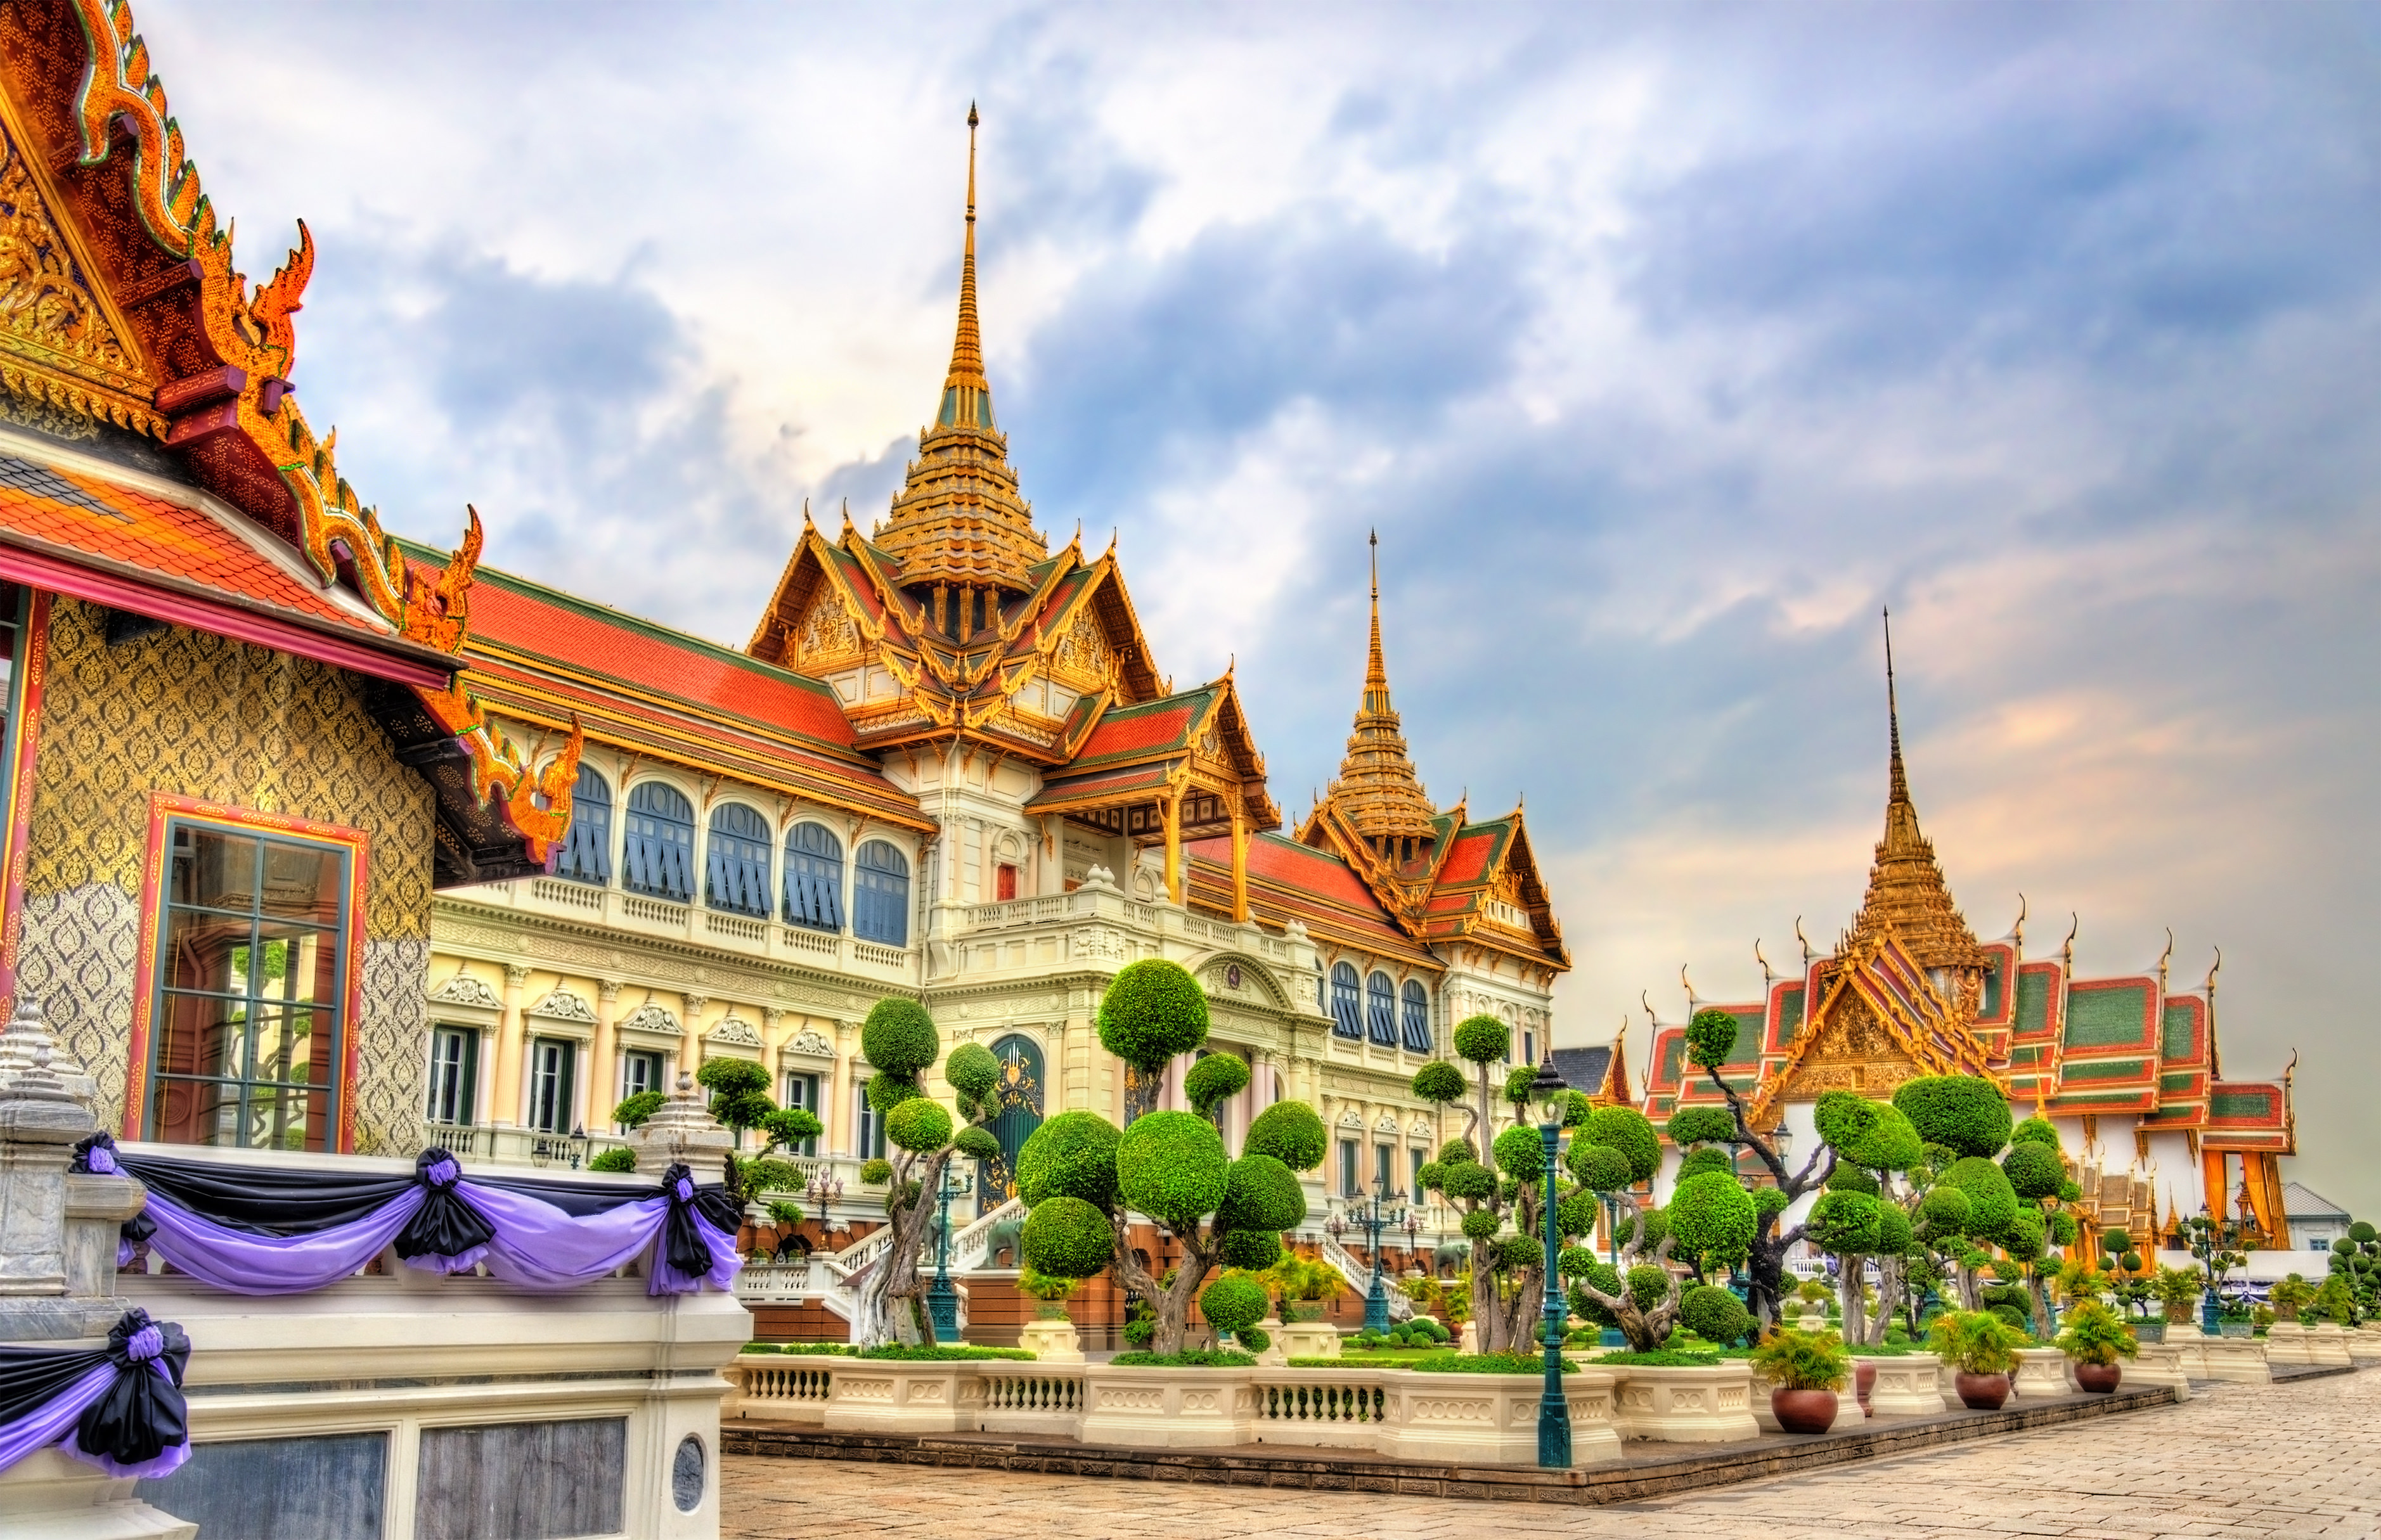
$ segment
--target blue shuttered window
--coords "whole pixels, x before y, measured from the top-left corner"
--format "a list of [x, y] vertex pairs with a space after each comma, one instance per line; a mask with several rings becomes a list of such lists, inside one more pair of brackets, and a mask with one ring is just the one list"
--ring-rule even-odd
[[1355, 969], [1349, 964], [1341, 963], [1334, 965], [1330, 975], [1331, 995], [1330, 1006], [1334, 1036], [1361, 1040], [1362, 1034], [1360, 1013], [1360, 980]]
[[1397, 997], [1394, 984], [1386, 974], [1375, 971], [1367, 981], [1369, 1038], [1374, 1044], [1393, 1047], [1398, 1043], [1397, 1022]]
[[693, 807], [684, 795], [662, 782], [648, 781], [637, 786], [629, 794], [623, 863], [623, 885], [631, 891], [686, 903], [692, 895]]
[[839, 932], [843, 926], [843, 851], [839, 840], [823, 825], [804, 822], [793, 826], [786, 840], [784, 916], [788, 924]]
[[1403, 988], [1403, 1046], [1408, 1051], [1427, 1054], [1433, 1048], [1428, 997], [1424, 987], [1419, 980], [1408, 980]]
[[772, 832], [764, 817], [749, 806], [731, 803], [721, 806], [712, 816], [707, 844], [706, 875], [706, 903], [713, 908], [766, 916], [771, 911]]
[[565, 843], [556, 861], [555, 874], [567, 879], [600, 886], [609, 886], [612, 872], [611, 855], [612, 798], [609, 784], [598, 771], [583, 764], [579, 769], [572, 794], [572, 817]]
[[897, 848], [883, 841], [870, 841], [860, 846], [856, 854], [853, 903], [853, 934], [858, 939], [897, 947], [907, 945], [910, 891], [909, 863]]

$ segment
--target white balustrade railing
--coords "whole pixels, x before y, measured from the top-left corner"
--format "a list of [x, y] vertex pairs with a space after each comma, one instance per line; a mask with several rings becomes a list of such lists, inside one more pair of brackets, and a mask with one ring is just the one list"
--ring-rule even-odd
[[1306, 1371], [1286, 1369], [1259, 1369], [1251, 1375], [1257, 1442], [1372, 1448], [1387, 1411], [1386, 1381], [1380, 1371]]
[[1084, 1410], [1084, 1365], [1054, 1365], [1047, 1367], [1020, 1364], [986, 1364], [983, 1376], [983, 1401], [979, 1419], [981, 1431], [1010, 1433], [1044, 1433], [1074, 1437]]
[[952, 1240], [949, 1265], [954, 1272], [972, 1272], [986, 1266], [990, 1255], [993, 1232], [1009, 1221], [1021, 1220], [1027, 1211], [1021, 1199], [1012, 1197], [956, 1232]]
[[[1372, 1265], [1356, 1257], [1326, 1231], [1322, 1240], [1323, 1259], [1339, 1271], [1360, 1299], [1368, 1293], [1373, 1272]], [[1385, 1277], [1383, 1282], [1392, 1323], [1412, 1319], [1414, 1312], [1414, 1303], [1392, 1279]]]

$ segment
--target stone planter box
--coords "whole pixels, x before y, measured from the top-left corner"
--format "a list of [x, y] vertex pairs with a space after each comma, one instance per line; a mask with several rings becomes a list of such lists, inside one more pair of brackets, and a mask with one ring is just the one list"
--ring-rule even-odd
[[[1374, 1448], [1390, 1458], [1469, 1464], [1534, 1465], [1537, 1458], [1537, 1423], [1544, 1384], [1541, 1375], [1423, 1374], [1408, 1371], [1382, 1375], [1383, 1423]], [[1570, 1415], [1573, 1466], [1615, 1462], [1622, 1457], [1620, 1435], [1614, 1423], [1615, 1371], [1585, 1368], [1563, 1380]]]
[[1285, 1358], [1338, 1358], [1341, 1354], [1341, 1339], [1337, 1328], [1325, 1321], [1286, 1323], [1275, 1332], [1274, 1340], [1280, 1345]]
[[722, 1371], [736, 1388], [723, 1401], [722, 1416], [756, 1417], [812, 1425], [823, 1425], [832, 1387], [827, 1366], [835, 1355], [790, 1355], [741, 1353]]
[[2180, 1342], [2140, 1343], [2136, 1358], [2124, 1364], [2122, 1388], [2135, 1388], [2163, 1386], [2174, 1389], [2178, 1400], [2189, 1400], [2189, 1350]]
[[1084, 1362], [1079, 1331], [1070, 1320], [1036, 1319], [1028, 1323], [1020, 1331], [1020, 1347], [1035, 1353], [1037, 1362], [1055, 1364], [1081, 1364]]
[[2381, 1325], [2368, 1323], [2354, 1330], [2344, 1332], [2346, 1345], [2353, 1362], [2362, 1363], [2381, 1360]]
[[2315, 1362], [2309, 1332], [2303, 1325], [2296, 1322], [2277, 1321], [2268, 1328], [2265, 1342], [2267, 1363], [2272, 1365], [2308, 1365]]
[[1876, 1417], [1930, 1414], [1945, 1410], [1938, 1384], [1940, 1361], [1928, 1353], [1904, 1356], [1875, 1356], [1857, 1358], [1856, 1362], [1875, 1365], [1875, 1376], [1870, 1398], [1870, 1411]]
[[2271, 1377], [2265, 1342], [2253, 1339], [2221, 1337], [2201, 1339], [2200, 1349], [2207, 1378], [2216, 1381], [2257, 1384], [2270, 1383]]
[[1619, 1376], [1615, 1394], [1614, 1424], [1622, 1437], [1670, 1442], [1716, 1443], [1757, 1437], [1761, 1430], [1751, 1408], [1752, 1376], [1748, 1366], [1738, 1361], [1715, 1366], [1655, 1367], [1619, 1364], [1610, 1371]]
[[2021, 1400], [2063, 1396], [2072, 1393], [2067, 1357], [2060, 1349], [2050, 1347], [2019, 1350], [2020, 1364], [2011, 1378], [2011, 1395]]
[[832, 1387], [822, 1425], [832, 1431], [915, 1434], [974, 1430], [980, 1422], [985, 1362], [909, 1363], [826, 1358]]
[[2349, 1333], [2336, 1322], [2322, 1322], [2311, 1328], [2308, 1338], [2311, 1362], [2318, 1365], [2352, 1368], [2354, 1361], [2349, 1348]]
[[1960, 1411], [1967, 1409], [1959, 1395], [1956, 1383], [1957, 1368], [1948, 1362], [1937, 1358], [1937, 1396], [1943, 1410]]
[[1083, 1411], [1079, 1437], [1084, 1443], [1145, 1448], [1226, 1448], [1254, 1441], [1250, 1371], [1192, 1368], [1122, 1368], [1092, 1365], [1083, 1372]]
[[[1753, 1370], [1749, 1386], [1749, 1409], [1762, 1431], [1768, 1434], [1785, 1433], [1769, 1402], [1775, 1385]], [[1836, 1415], [1826, 1430], [1831, 1433], [1852, 1430], [1865, 1420], [1865, 1413], [1856, 1399], [1854, 1373], [1848, 1373], [1843, 1386], [1837, 1391], [1838, 1404]]]

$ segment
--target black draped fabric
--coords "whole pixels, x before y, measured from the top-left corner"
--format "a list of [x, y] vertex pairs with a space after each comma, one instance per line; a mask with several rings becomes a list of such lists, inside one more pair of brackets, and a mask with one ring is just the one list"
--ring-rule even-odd
[[417, 1157], [416, 1179], [425, 1190], [423, 1203], [392, 1243], [398, 1256], [408, 1259], [426, 1255], [477, 1258], [495, 1232], [485, 1218], [456, 1191], [461, 1173], [458, 1161], [444, 1148], [431, 1147]]
[[[238, 1165], [145, 1154], [116, 1153], [116, 1165], [187, 1210], [220, 1225], [267, 1236], [298, 1235], [360, 1219], [422, 1182], [433, 1194], [424, 1212], [439, 1206], [440, 1185], [427, 1182], [422, 1172], [446, 1151], [424, 1151], [412, 1176], [380, 1176], [259, 1163]], [[535, 1175], [517, 1175], [482, 1168], [471, 1170], [470, 1182], [530, 1196], [576, 1218], [597, 1214], [653, 1195], [650, 1190]], [[715, 1182], [696, 1189], [712, 1222], [733, 1233], [740, 1222], [740, 1211]], [[461, 1249], [433, 1249], [437, 1255], [460, 1255]], [[447, 1194], [454, 1207], [466, 1207], [460, 1197]]]
[[55, 1397], [75, 1381], [109, 1360], [108, 1349], [49, 1350], [0, 1345], [0, 1425], [14, 1424]]
[[693, 1220], [698, 1193], [689, 1167], [682, 1163], [674, 1163], [664, 1171], [662, 1190], [670, 1206], [665, 1223], [664, 1256], [671, 1267], [690, 1277], [701, 1277], [714, 1266], [709, 1247]]
[[[144, 1310], [128, 1310], [112, 1329], [104, 1355], [119, 1371], [114, 1385], [85, 1413], [78, 1425], [77, 1444], [88, 1454], [107, 1456], [122, 1466], [139, 1465], [154, 1460], [170, 1447], [188, 1443], [187, 1405], [182, 1388], [191, 1344], [178, 1324], [151, 1322]], [[150, 1371], [146, 1364], [153, 1358], [166, 1364], [165, 1376]]]

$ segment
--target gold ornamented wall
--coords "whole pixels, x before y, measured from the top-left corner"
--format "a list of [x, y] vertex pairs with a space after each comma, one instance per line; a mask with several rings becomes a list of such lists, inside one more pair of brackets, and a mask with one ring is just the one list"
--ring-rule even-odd
[[357, 1146], [360, 1153], [407, 1153], [414, 1146], [420, 1103], [433, 835], [433, 794], [425, 781], [397, 761], [349, 673], [314, 661], [176, 626], [113, 648], [104, 640], [104, 610], [61, 597], [52, 608], [18, 968], [18, 989], [43, 1007], [61, 1043], [98, 1081], [103, 1126], [120, 1122], [136, 976], [139, 914], [150, 792], [159, 791], [360, 829], [370, 836], [358, 1035]]

